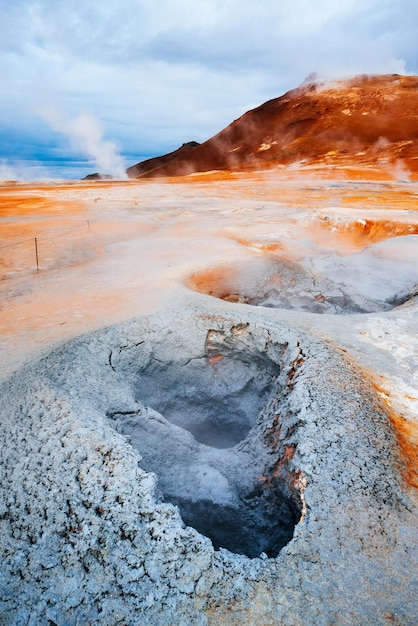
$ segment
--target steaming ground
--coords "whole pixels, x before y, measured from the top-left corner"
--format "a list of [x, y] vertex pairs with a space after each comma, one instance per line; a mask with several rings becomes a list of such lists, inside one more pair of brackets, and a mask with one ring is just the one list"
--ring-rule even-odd
[[[311, 171], [249, 176], [198, 176], [164, 184], [145, 182], [39, 185], [4, 185], [1, 189], [1, 357], [3, 429], [2, 481], [3, 623], [166, 623], [413, 624], [416, 620], [416, 452], [418, 409], [417, 234], [416, 183], [397, 183], [371, 171], [367, 180], [328, 179]], [[34, 256], [34, 236], [38, 241], [39, 271]]]

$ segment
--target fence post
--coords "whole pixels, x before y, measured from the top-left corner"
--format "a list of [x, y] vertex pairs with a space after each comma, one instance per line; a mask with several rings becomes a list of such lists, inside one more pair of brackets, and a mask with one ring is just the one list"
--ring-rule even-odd
[[37, 239], [35, 236], [35, 245], [36, 261], [37, 271], [39, 271], [39, 265], [38, 250]]

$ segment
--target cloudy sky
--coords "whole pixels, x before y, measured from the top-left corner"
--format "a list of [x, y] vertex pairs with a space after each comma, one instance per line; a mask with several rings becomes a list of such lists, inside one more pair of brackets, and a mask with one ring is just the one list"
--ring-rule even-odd
[[63, 161], [57, 170], [65, 177], [64, 164], [90, 158], [82, 167], [118, 170], [143, 158], [173, 150], [186, 141], [204, 141], [248, 110], [297, 86], [312, 72], [332, 78], [362, 73], [395, 73], [418, 74], [418, 2], [412, 0], [216, 0], [0, 0], [0, 163], [4, 169], [30, 159], [47, 166]]

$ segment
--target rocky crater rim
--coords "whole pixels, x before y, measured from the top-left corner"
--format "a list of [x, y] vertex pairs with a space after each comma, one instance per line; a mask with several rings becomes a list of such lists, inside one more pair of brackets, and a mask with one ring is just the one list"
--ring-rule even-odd
[[365, 314], [388, 311], [407, 302], [416, 295], [416, 285], [413, 292], [386, 299], [376, 299], [368, 298], [361, 294], [353, 287], [342, 282], [336, 282], [319, 273], [294, 262], [271, 255], [265, 255], [262, 259], [258, 258], [226, 265], [213, 267], [190, 275], [185, 281], [185, 285], [192, 290], [229, 302], [245, 304], [262, 307], [287, 309], [318, 314], [345, 315], [356, 314]]
[[[215, 607], [225, 607], [225, 621], [231, 620], [230, 603], [236, 603], [240, 621], [280, 624], [293, 610], [299, 623], [310, 623], [313, 606], [320, 624], [334, 624], [336, 607], [343, 608], [351, 623], [358, 623], [358, 586], [362, 585], [367, 624], [387, 609], [387, 599], [393, 597], [394, 574], [398, 590], [391, 609], [395, 614], [415, 614], [414, 586], [416, 531], [416, 508], [397, 472], [398, 452], [387, 414], [370, 384], [359, 371], [333, 349], [312, 336], [273, 319], [264, 319], [260, 309], [242, 308], [239, 313], [216, 309], [171, 311], [102, 330], [71, 341], [2, 382], [0, 397], [0, 524], [2, 547], [1, 609], [11, 625], [27, 622], [27, 606], [33, 607], [31, 618], [35, 623], [79, 623], [174, 624], [180, 619], [202, 625]], [[321, 618], [328, 605], [327, 591], [339, 583], [327, 619]], [[229, 443], [222, 448], [219, 441], [218, 424]], [[163, 403], [154, 408], [160, 379]], [[199, 420], [186, 401], [188, 396], [198, 409]], [[245, 426], [240, 432], [234, 425], [242, 414]], [[252, 611], [261, 597], [266, 599], [255, 616]], [[172, 407], [180, 396], [181, 404], [177, 414]], [[238, 398], [243, 393], [244, 409], [240, 411]], [[210, 434], [195, 427], [206, 423]]]

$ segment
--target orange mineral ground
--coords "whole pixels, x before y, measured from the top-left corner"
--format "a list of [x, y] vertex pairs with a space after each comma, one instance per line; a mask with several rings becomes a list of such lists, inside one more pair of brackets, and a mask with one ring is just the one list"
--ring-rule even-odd
[[[385, 165], [350, 166], [322, 163], [296, 168], [279, 165], [266, 171], [201, 173], [177, 178], [30, 184], [3, 182], [0, 187], [0, 325], [1, 339], [0, 373], [3, 378], [63, 341], [98, 328], [167, 309], [244, 307], [255, 306], [242, 300], [239, 292], [221, 300], [228, 277], [240, 267], [263, 267], [263, 262], [313, 270], [313, 275], [335, 276], [374, 302], [391, 302], [390, 306], [365, 313], [330, 314], [294, 307], [260, 307], [257, 311], [267, 319], [277, 319], [314, 334], [345, 353], [346, 358], [359, 364], [367, 377], [371, 377], [383, 402], [389, 407], [402, 452], [401, 469], [409, 483], [417, 487], [418, 399], [417, 369], [418, 359], [417, 319], [418, 245], [418, 185], [412, 173], [408, 178]], [[246, 288], [256, 290], [259, 283], [258, 273], [248, 272]], [[314, 299], [318, 304], [326, 297], [319, 290]], [[293, 280], [293, 295], [298, 288], [296, 271]]]

